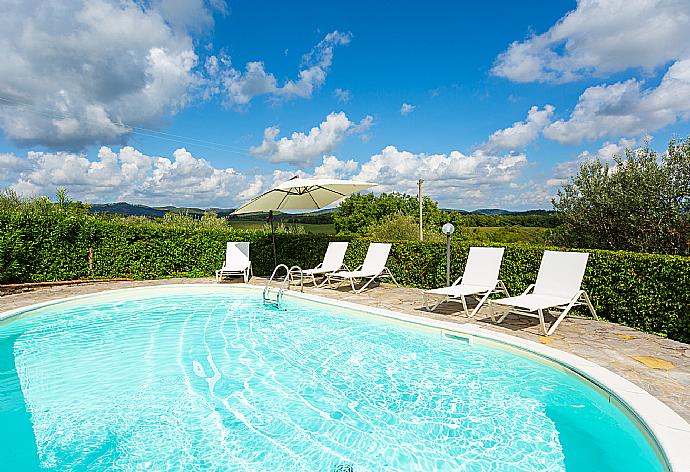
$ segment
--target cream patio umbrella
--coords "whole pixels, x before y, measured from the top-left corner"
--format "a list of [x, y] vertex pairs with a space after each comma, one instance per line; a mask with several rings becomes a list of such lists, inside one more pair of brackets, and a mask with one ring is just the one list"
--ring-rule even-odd
[[272, 240], [275, 266], [277, 263], [277, 257], [275, 241], [275, 234], [273, 224], [273, 210], [316, 210], [321, 209], [336, 201], [354, 193], [376, 185], [377, 184], [367, 182], [348, 180], [300, 178], [296, 176], [291, 179], [258, 196], [234, 211], [231, 215], [236, 215], [268, 211], [272, 232]]

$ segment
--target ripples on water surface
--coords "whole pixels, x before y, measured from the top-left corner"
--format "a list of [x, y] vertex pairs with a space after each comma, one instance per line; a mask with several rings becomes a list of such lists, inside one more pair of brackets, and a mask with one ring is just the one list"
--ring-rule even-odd
[[56, 306], [38, 314], [0, 323], [0, 463], [9, 469], [142, 470], [332, 471], [349, 464], [356, 470], [537, 470], [552, 471], [655, 470], [660, 468], [644, 438], [623, 415], [598, 394], [567, 374], [515, 354], [441, 337], [437, 332], [423, 331], [310, 304], [287, 300], [284, 312], [262, 306], [259, 293], [236, 290], [186, 293], [179, 289], [157, 299], [138, 291], [129, 300], [107, 302], [83, 301], [80, 306]]

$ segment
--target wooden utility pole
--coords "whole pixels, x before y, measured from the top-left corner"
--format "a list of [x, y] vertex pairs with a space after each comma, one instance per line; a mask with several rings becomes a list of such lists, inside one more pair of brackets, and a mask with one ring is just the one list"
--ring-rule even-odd
[[419, 240], [423, 242], [423, 205], [422, 188], [423, 180], [420, 178], [418, 181], [418, 188], [419, 210]]

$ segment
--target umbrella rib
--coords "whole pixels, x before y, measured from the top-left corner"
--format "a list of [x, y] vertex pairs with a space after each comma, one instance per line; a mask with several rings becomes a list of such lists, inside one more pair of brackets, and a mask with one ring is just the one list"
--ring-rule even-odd
[[309, 191], [308, 194], [311, 198], [314, 203], [319, 210], [321, 207], [316, 201], [311, 191]]
[[346, 195], [342, 193], [332, 189], [318, 185], [317, 188], [335, 193], [342, 196], [344, 196]]
[[290, 193], [288, 192], [283, 192], [285, 193], [282, 200], [281, 201], [277, 206], [276, 209], [279, 210], [281, 206], [287, 197]]

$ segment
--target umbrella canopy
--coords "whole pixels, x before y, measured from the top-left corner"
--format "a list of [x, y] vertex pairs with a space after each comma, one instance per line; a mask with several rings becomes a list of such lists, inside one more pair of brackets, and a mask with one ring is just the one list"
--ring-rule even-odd
[[377, 185], [372, 183], [348, 180], [324, 179], [305, 179], [294, 176], [292, 179], [279, 185], [250, 201], [233, 212], [234, 215], [268, 211], [271, 228], [274, 263], [277, 267], [277, 255], [275, 237], [275, 232], [273, 224], [273, 210], [317, 210], [353, 193]]
[[354, 193], [376, 185], [372, 183], [348, 180], [324, 179], [308, 179], [296, 177], [281, 184], [259, 196], [234, 211], [233, 215], [276, 210], [315, 210], [320, 209], [342, 198]]

